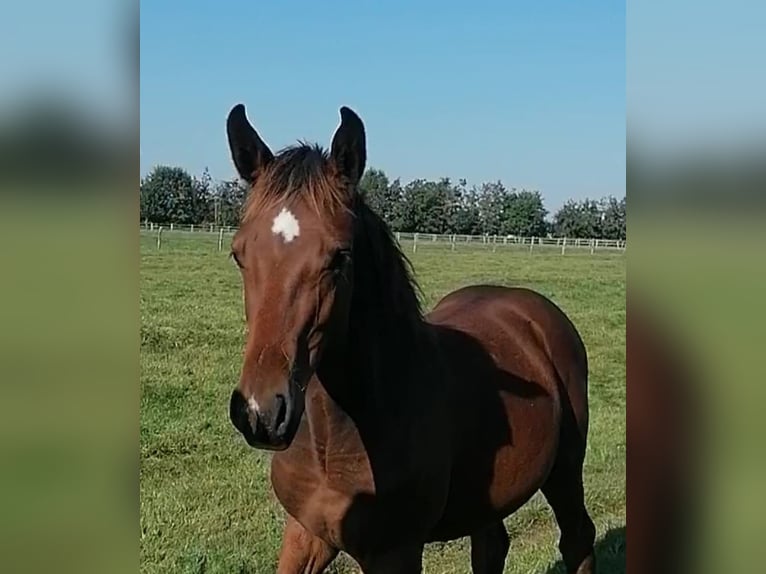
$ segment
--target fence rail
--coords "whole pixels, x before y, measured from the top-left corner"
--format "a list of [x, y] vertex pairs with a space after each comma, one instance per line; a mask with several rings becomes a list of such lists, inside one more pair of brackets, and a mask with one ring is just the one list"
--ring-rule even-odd
[[[618, 239], [588, 238], [536, 237], [483, 235], [440, 234], [403, 232], [395, 232], [396, 238], [400, 243], [408, 245], [413, 252], [430, 245], [437, 245], [447, 247], [453, 251], [467, 245], [475, 246], [480, 245], [495, 251], [499, 248], [511, 246], [527, 248], [531, 251], [541, 248], [557, 248], [563, 254], [569, 249], [588, 249], [592, 253], [605, 250], [625, 252], [627, 241]], [[171, 233], [176, 237], [188, 234], [214, 236], [218, 238], [218, 250], [223, 250], [223, 239], [234, 234], [238, 229], [233, 226], [216, 226], [212, 224], [167, 224], [161, 225], [149, 222], [140, 224], [141, 233], [155, 236], [158, 250], [162, 245], [163, 234]]]

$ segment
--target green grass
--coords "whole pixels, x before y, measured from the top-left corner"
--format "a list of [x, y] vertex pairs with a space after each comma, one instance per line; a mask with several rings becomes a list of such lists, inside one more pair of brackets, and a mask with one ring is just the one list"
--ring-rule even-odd
[[[283, 512], [271, 491], [268, 477], [269, 455], [249, 449], [228, 421], [228, 400], [239, 374], [244, 328], [240, 277], [226, 253], [230, 238], [224, 238], [224, 251], [218, 252], [216, 235], [167, 233], [159, 252], [154, 233], [141, 236], [141, 571], [148, 573], [274, 573], [280, 543]], [[569, 251], [563, 256], [554, 248], [529, 252], [528, 248], [510, 247], [459, 246], [454, 253], [445, 244], [421, 245], [415, 254], [407, 247], [429, 308], [448, 291], [470, 283], [485, 282], [532, 287], [553, 299], [572, 319], [583, 336], [589, 355], [591, 422], [585, 473], [587, 505], [597, 527], [600, 573], [624, 572], [625, 540], [625, 255], [618, 252]], [[557, 550], [558, 532], [551, 512], [539, 493], [505, 522], [512, 538], [506, 572], [563, 572]], [[428, 546], [424, 560], [424, 573], [469, 573], [468, 540]], [[343, 555], [332, 566], [331, 572], [357, 572], [357, 566]]]

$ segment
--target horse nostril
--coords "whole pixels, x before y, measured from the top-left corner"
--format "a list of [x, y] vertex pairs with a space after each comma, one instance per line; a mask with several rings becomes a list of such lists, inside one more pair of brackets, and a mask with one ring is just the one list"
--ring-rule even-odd
[[275, 396], [274, 413], [274, 429], [277, 434], [283, 434], [286, 426], [288, 410], [286, 396], [279, 394]]
[[249, 424], [247, 412], [247, 404], [245, 398], [239, 390], [235, 389], [232, 394], [230, 402], [230, 419], [233, 425], [241, 432], [245, 432], [245, 427]]

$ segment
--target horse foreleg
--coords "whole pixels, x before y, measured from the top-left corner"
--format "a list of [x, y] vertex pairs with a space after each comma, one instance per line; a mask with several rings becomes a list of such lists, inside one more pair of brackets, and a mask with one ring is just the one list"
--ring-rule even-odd
[[364, 574], [420, 574], [422, 571], [422, 563], [423, 545], [414, 545], [400, 548], [386, 552], [369, 555], [362, 559], [357, 559], [361, 567]]
[[321, 574], [337, 555], [339, 551], [309, 532], [293, 518], [288, 516], [286, 526], [284, 531], [282, 545], [278, 563], [277, 574]]
[[508, 535], [503, 522], [499, 521], [470, 536], [471, 544], [471, 564], [473, 574], [502, 574], [510, 545]]

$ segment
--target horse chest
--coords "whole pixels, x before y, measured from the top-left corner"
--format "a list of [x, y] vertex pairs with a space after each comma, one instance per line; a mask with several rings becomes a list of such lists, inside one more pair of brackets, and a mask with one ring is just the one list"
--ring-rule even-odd
[[272, 482], [276, 495], [285, 510], [311, 532], [339, 548], [352, 552], [364, 552], [369, 550], [368, 546], [381, 538], [383, 532], [389, 540], [393, 532], [405, 539], [422, 538], [440, 511], [440, 502], [424, 486], [423, 476], [409, 472], [374, 473], [368, 456], [363, 452], [328, 454], [325, 458], [307, 450], [297, 450], [288, 457], [285, 452], [275, 456], [272, 463]]
[[328, 453], [296, 443], [289, 451], [275, 455], [272, 461], [271, 479], [275, 494], [286, 511], [317, 536], [336, 544], [343, 538], [343, 519], [359, 496], [374, 496], [375, 488], [369, 461], [363, 452], [344, 453]]

